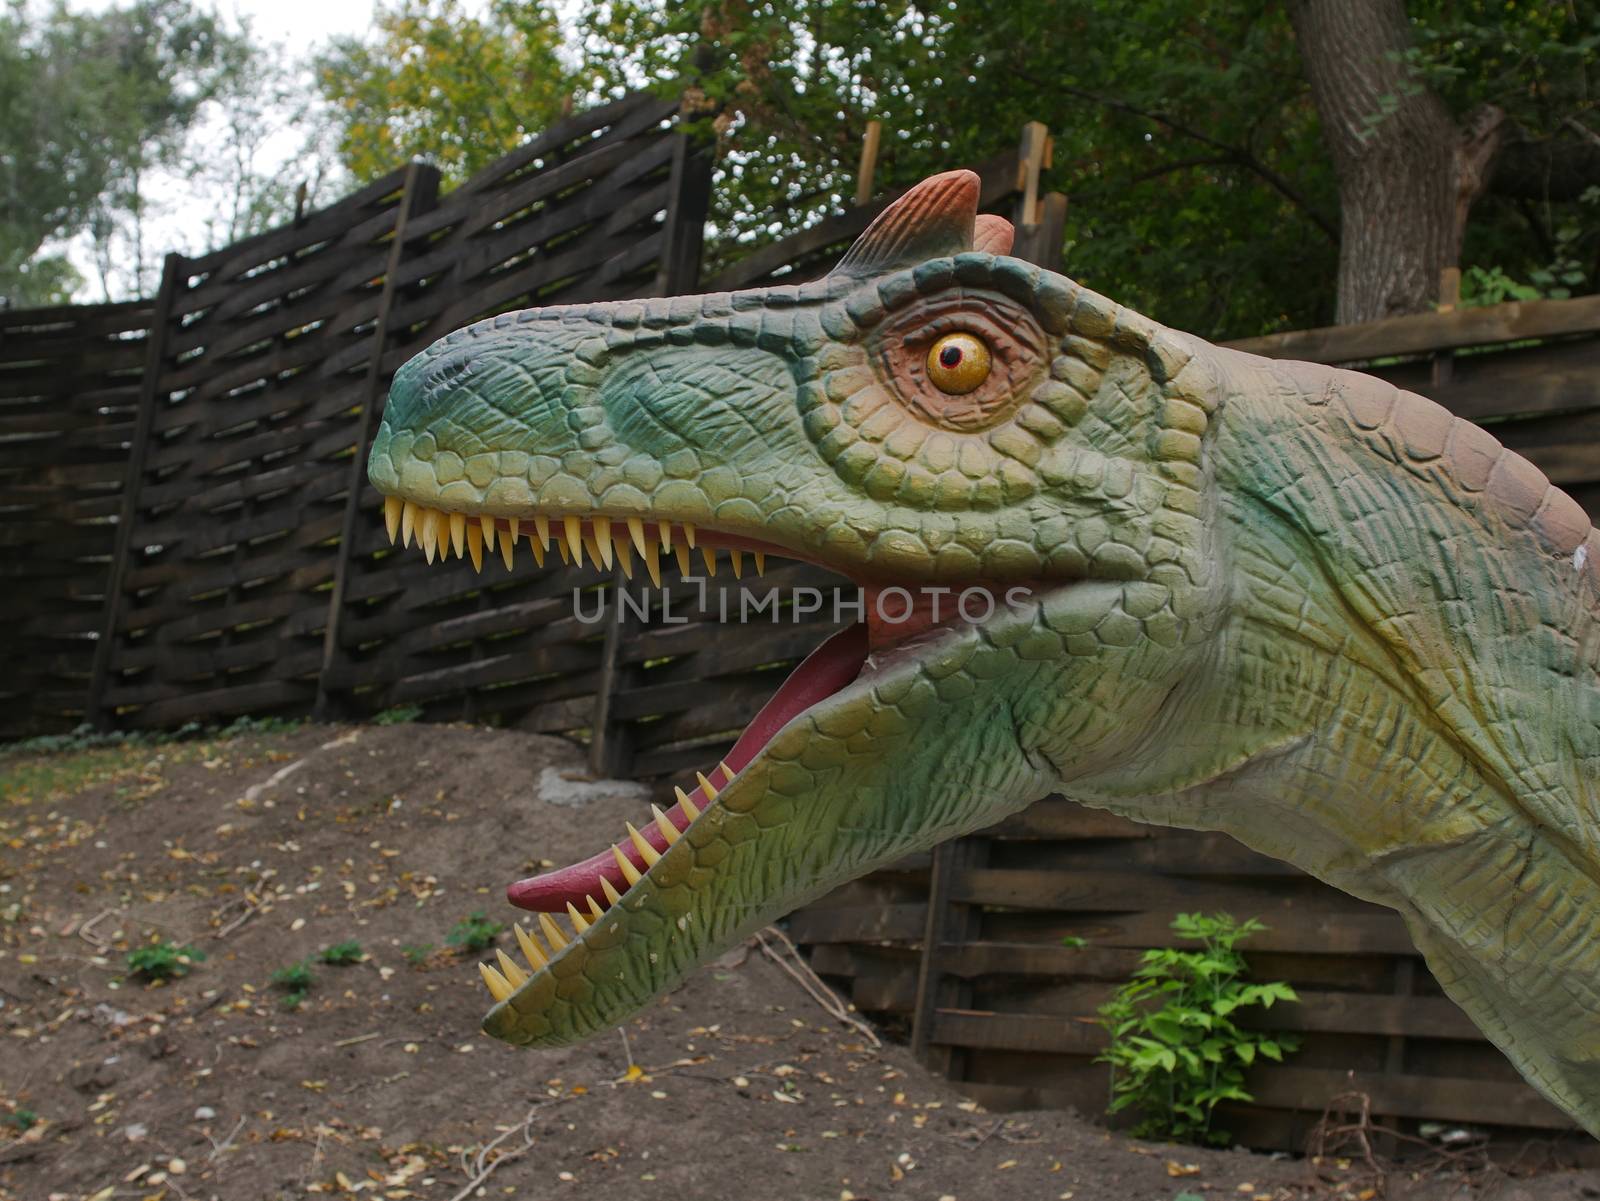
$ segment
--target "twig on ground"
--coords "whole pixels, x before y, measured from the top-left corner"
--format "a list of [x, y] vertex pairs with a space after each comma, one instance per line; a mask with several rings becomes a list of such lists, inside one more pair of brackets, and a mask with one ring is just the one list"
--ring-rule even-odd
[[96, 949], [102, 955], [109, 945], [109, 941], [90, 934], [91, 929], [102, 920], [119, 912], [116, 908], [108, 908], [101, 911], [80, 925], [76, 932], [80, 938]]
[[336, 1041], [331, 1045], [335, 1048], [343, 1048], [366, 1042], [380, 1037], [382, 1031], [379, 1031]]
[[207, 1138], [212, 1144], [212, 1149], [207, 1158], [208, 1162], [213, 1162], [222, 1154], [230, 1148], [235, 1139], [246, 1123], [247, 1117], [242, 1114], [233, 1128], [227, 1136], [219, 1142], [207, 1134]]
[[[520, 1123], [504, 1131], [493, 1140], [479, 1148], [471, 1163], [463, 1151], [461, 1164], [463, 1172], [471, 1177], [466, 1185], [452, 1197], [449, 1201], [463, 1201], [470, 1196], [500, 1167], [522, 1157], [533, 1147], [532, 1125], [535, 1118], [542, 1110], [575, 1098], [568, 1096], [535, 1103]], [[492, 1160], [488, 1158], [507, 1139], [520, 1134], [523, 1140], [522, 1145], [499, 1155]]]
[[[245, 907], [243, 912], [229, 921], [212, 935], [213, 939], [220, 940], [226, 937], [245, 922], [259, 910], [260, 906], [247, 900], [240, 901]], [[224, 907], [221, 912], [226, 912], [228, 907]]]
[[[753, 940], [762, 952], [793, 979], [830, 1015], [855, 1029], [875, 1048], [881, 1047], [881, 1041], [868, 1023], [850, 1011], [845, 1002], [835, 994], [800, 955], [793, 942], [782, 931], [770, 926], [754, 934]], [[769, 936], [781, 942], [788, 952], [787, 958], [780, 954], [766, 941]]]

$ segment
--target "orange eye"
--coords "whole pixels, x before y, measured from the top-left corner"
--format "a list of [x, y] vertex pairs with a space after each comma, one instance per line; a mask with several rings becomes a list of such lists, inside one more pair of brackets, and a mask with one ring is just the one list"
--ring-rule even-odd
[[929, 351], [926, 364], [928, 377], [942, 392], [953, 394], [965, 394], [977, 389], [990, 375], [992, 364], [990, 352], [986, 344], [974, 335], [962, 331], [945, 335], [938, 339]]

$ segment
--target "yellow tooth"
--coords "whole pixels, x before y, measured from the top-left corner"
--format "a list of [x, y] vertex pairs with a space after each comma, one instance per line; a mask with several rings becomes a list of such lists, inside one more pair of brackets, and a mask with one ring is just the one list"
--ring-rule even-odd
[[695, 528], [692, 524], [685, 522], [683, 525], [684, 536], [687, 544], [692, 550], [696, 546], [695, 533]]
[[542, 515], [536, 515], [533, 520], [535, 529], [534, 540], [540, 545], [542, 550], [548, 550], [550, 536], [549, 517]]
[[683, 543], [679, 543], [673, 550], [682, 578], [687, 578], [691, 575], [690, 554], [690, 549]]
[[609, 905], [615, 905], [620, 902], [622, 898], [615, 888], [606, 877], [602, 876], [600, 880], [601, 889], [606, 898]]
[[505, 951], [497, 948], [496, 953], [501, 972], [514, 989], [519, 988], [526, 982], [528, 976]]
[[613, 564], [613, 541], [611, 531], [612, 522], [609, 517], [597, 516], [592, 520], [593, 542], [599, 548], [599, 556], [603, 561], [605, 567], [609, 569]]
[[[602, 558], [600, 548], [591, 529], [585, 528], [582, 535], [582, 544], [588, 555], [590, 561], [597, 567], [601, 566]], [[608, 539], [605, 545], [608, 554], [610, 550], [610, 544]], [[579, 564], [581, 567], [582, 561], [581, 555]]]
[[642, 519], [637, 516], [629, 516], [626, 520], [627, 529], [633, 545], [642, 556], [646, 554], [646, 543]]
[[567, 904], [567, 912], [576, 932], [580, 935], [589, 928], [590, 923], [570, 900]]
[[742, 551], [735, 549], [730, 549], [729, 552], [733, 573], [736, 579], [742, 578]]
[[495, 969], [484, 963], [480, 962], [478, 966], [484, 982], [496, 1002], [504, 1001], [513, 994], [514, 990], [510, 983]]
[[571, 561], [571, 554], [567, 543], [564, 537], [557, 537], [555, 541], [562, 563], [570, 565]]
[[568, 516], [563, 519], [563, 524], [566, 542], [575, 565], [581, 567], [584, 561], [583, 557], [582, 526], [581, 520], [575, 516]]
[[696, 776], [697, 780], [708, 802], [715, 801], [719, 791], [707, 778], [704, 774], [696, 772]]
[[655, 543], [651, 543], [644, 548], [642, 553], [647, 573], [653, 585], [657, 588], [661, 588], [661, 581], [659, 557], [659, 548]]
[[513, 926], [520, 947], [531, 968], [536, 972], [543, 969], [548, 964], [548, 957], [538, 943], [536, 938], [519, 925]]
[[702, 560], [705, 566], [708, 577], [716, 577], [717, 564], [714, 550], [706, 545], [699, 548]]
[[418, 507], [413, 502], [404, 501], [402, 511], [402, 546], [409, 547], [412, 540], [418, 514]]
[[631, 544], [619, 533], [613, 535], [613, 548], [616, 554], [616, 560], [626, 579], [631, 580], [633, 576], [633, 553]]
[[656, 806], [652, 804], [651, 808], [658, 829], [663, 835], [669, 847], [681, 837], [681, 833], [666, 815]]
[[658, 532], [661, 549], [671, 551], [673, 546], [672, 527], [669, 521], [662, 520], [658, 522]]
[[481, 572], [483, 557], [483, 534], [481, 526], [476, 523], [467, 526], [466, 535], [467, 550], [476, 572]]
[[541, 568], [544, 566], [546, 558], [546, 548], [530, 533], [529, 538], [530, 548], [536, 563]]
[[537, 915], [541, 929], [550, 945], [558, 952], [566, 946], [569, 940], [562, 934], [557, 924], [548, 913], [541, 912]]
[[513, 569], [515, 544], [514, 539], [506, 535], [502, 535], [499, 540], [499, 546], [502, 558], [508, 572]]
[[676, 796], [681, 809], [689, 819], [691, 823], [699, 817], [700, 811], [693, 803], [688, 794], [680, 787], [675, 787]]
[[641, 878], [641, 874], [633, 865], [626, 855], [621, 851], [620, 847], [613, 845], [612, 852], [625, 880], [630, 887], [637, 883]]
[[419, 532], [419, 537], [426, 559], [429, 564], [433, 562], [437, 549], [437, 521], [439, 514], [431, 508], [424, 511]]
[[720, 769], [724, 774], [724, 783], [730, 783], [734, 779], [735, 773], [727, 764], [724, 760], [718, 764]]
[[592, 895], [586, 895], [586, 900], [592, 920], [600, 920], [604, 915], [604, 910], [595, 900]]
[[514, 517], [508, 519], [509, 537], [513, 542], [518, 540], [520, 536], [520, 519]]
[[493, 551], [496, 545], [496, 520], [491, 516], [485, 515], [480, 517], [479, 521], [481, 538], [488, 550]]
[[384, 516], [387, 535], [391, 544], [395, 542], [400, 525], [404, 503], [401, 498], [394, 496], [384, 496]]
[[465, 514], [457, 513], [450, 513], [449, 519], [450, 536], [455, 555], [459, 558], [463, 556], [466, 533], [467, 519]]
[[753, 552], [754, 563], [756, 572], [758, 576], [764, 575], [765, 567], [765, 554], [761, 552]]
[[635, 848], [640, 854], [646, 865], [647, 869], [653, 866], [660, 859], [660, 854], [631, 823], [625, 822], [625, 827]]

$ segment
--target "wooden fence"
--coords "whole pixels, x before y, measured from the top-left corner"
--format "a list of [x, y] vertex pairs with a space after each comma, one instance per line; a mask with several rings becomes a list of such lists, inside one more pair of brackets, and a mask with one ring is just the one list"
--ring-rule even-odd
[[[1246, 945], [1253, 971], [1264, 979], [1288, 979], [1301, 991], [1303, 1004], [1273, 1008], [1265, 1023], [1300, 1035], [1303, 1048], [1284, 1066], [1261, 1064], [1249, 1082], [1257, 1104], [1230, 1107], [1223, 1125], [1250, 1145], [1301, 1150], [1324, 1105], [1340, 1092], [1366, 1092], [1377, 1120], [1413, 1128], [1422, 1120], [1476, 1125], [1505, 1135], [1571, 1132], [1572, 1122], [1536, 1094], [1437, 986], [1393, 911], [1356, 900], [1278, 861], [1256, 854], [1224, 835], [1146, 827], [1055, 797], [998, 826], [847, 886], [793, 917], [792, 934], [861, 1009], [904, 1023], [923, 1058], [993, 1107], [1071, 1106], [1098, 1115], [1108, 1102], [1108, 1069], [1092, 1061], [1105, 1044], [1095, 1011], [1136, 967], [1143, 949], [1180, 945], [1168, 928], [1174, 913], [1199, 910], [1262, 918], [1272, 928]], [[1600, 296], [1398, 318], [1359, 326], [1293, 332], [1233, 344], [1254, 354], [1360, 366], [1487, 426], [1600, 517]], [[1061, 944], [1069, 936], [1087, 940], [1080, 950]]]
[[0, 581], [0, 735], [0, 739], [65, 731], [82, 719], [102, 612], [131, 433], [138, 408], [152, 305], [142, 302], [0, 314]]
[[[637, 95], [566, 120], [443, 198], [433, 168], [415, 163], [294, 224], [197, 259], [168, 258], [160, 295], [149, 304], [0, 315], [0, 502], [8, 579], [0, 646], [4, 736], [66, 728], [87, 716], [100, 724], [150, 728], [253, 712], [365, 716], [396, 705], [419, 705], [429, 719], [478, 718], [587, 739], [595, 770], [652, 780], [658, 791], [717, 760], [791, 665], [836, 628], [825, 602], [807, 619], [720, 632], [716, 613], [739, 603], [726, 558], [697, 612], [611, 605], [607, 622], [585, 625], [572, 611], [573, 588], [617, 591], [628, 586], [593, 569], [432, 566], [388, 546], [364, 472], [365, 451], [395, 367], [442, 333], [481, 316], [527, 305], [696, 291], [709, 173], [707, 153], [675, 129], [673, 104]], [[793, 918], [794, 933], [863, 1008], [904, 1021], [921, 1053], [993, 1106], [1069, 1103], [1098, 1114], [1107, 1090], [1092, 1013], [1146, 947], [1168, 945], [1175, 911], [1225, 909], [1271, 923], [1250, 954], [1259, 973], [1295, 982], [1308, 1001], [1272, 1016], [1306, 1040], [1291, 1064], [1257, 1074], [1257, 1105], [1231, 1115], [1235, 1130], [1256, 1145], [1296, 1147], [1330, 1095], [1359, 1086], [1381, 1116], [1567, 1130], [1436, 988], [1394, 914], [1353, 900], [1217, 835], [1145, 829], [1055, 798], [994, 829], [850, 885]], [[1482, 309], [1256, 339], [1241, 346], [1258, 353], [1362, 364], [1492, 428], [1593, 511], [1600, 502], [1600, 297]], [[1065, 200], [1036, 190], [1049, 140], [1031, 125], [1018, 148], [979, 166], [984, 207], [1017, 221], [1022, 256], [1057, 267]], [[732, 259], [704, 289], [803, 281], [824, 272], [892, 195]], [[803, 565], [775, 565], [761, 587], [830, 589], [843, 583]]]

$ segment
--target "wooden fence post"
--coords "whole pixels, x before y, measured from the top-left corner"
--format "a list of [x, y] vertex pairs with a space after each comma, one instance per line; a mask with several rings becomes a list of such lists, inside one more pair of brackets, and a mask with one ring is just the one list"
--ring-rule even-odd
[[329, 719], [335, 707], [330, 679], [345, 659], [340, 636], [364, 482], [367, 449], [383, 399], [386, 381], [383, 366], [389, 339], [389, 322], [395, 299], [399, 269], [405, 255], [409, 220], [433, 207], [437, 198], [440, 174], [434, 166], [414, 159], [407, 167], [386, 262], [384, 279], [376, 322], [371, 337], [372, 352], [368, 360], [361, 413], [356, 433], [356, 451], [348, 468], [347, 491], [337, 555], [334, 584], [330, 594], [321, 667], [313, 713], [318, 719]]
[[913, 1011], [912, 1050], [916, 1058], [931, 1070], [950, 1079], [959, 1079], [961, 1064], [955, 1048], [935, 1043], [933, 1035], [939, 1009], [959, 1008], [971, 1002], [971, 985], [966, 981], [947, 977], [939, 967], [946, 945], [959, 945], [980, 934], [981, 912], [977, 907], [950, 899], [957, 879], [966, 870], [983, 866], [988, 860], [988, 839], [976, 836], [949, 841], [934, 848], [925, 924]]
[[630, 728], [612, 717], [615, 697], [629, 685], [633, 673], [623, 666], [621, 659], [623, 645], [630, 632], [637, 626], [637, 618], [630, 619], [624, 597], [634, 598], [633, 586], [617, 567], [613, 572], [611, 596], [613, 611], [605, 633], [595, 705], [588, 761], [591, 775], [598, 778], [620, 778], [627, 775], [631, 766], [633, 748]]
[[1013, 255], [1051, 270], [1059, 270], [1068, 198], [1059, 192], [1039, 193], [1041, 171], [1050, 168], [1053, 158], [1053, 139], [1043, 123], [1035, 121], [1024, 124], [1018, 151], [1016, 189], [1019, 194], [1014, 210], [1013, 222], [1016, 232]]
[[881, 121], [874, 119], [867, 122], [858, 168], [855, 204], [858, 206], [867, 204], [872, 198], [876, 165], [881, 137]]
[[106, 581], [103, 618], [96, 646], [85, 714], [97, 729], [110, 729], [114, 724], [114, 716], [105, 711], [104, 702], [122, 607], [122, 597], [128, 559], [134, 545], [133, 535], [149, 442], [160, 397], [159, 386], [165, 363], [167, 342], [175, 295], [184, 285], [186, 258], [171, 252], [164, 261], [162, 279], [151, 318], [139, 402], [124, 481], [113, 553]]

